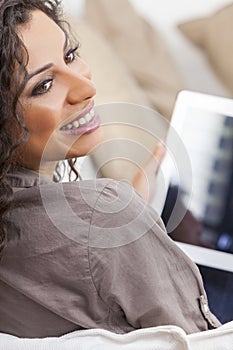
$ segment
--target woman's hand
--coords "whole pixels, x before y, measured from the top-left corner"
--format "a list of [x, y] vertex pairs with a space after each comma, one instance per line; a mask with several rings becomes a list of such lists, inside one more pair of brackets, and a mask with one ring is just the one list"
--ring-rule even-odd
[[166, 152], [166, 146], [160, 142], [155, 145], [149, 157], [141, 168], [136, 172], [131, 181], [132, 185], [136, 190], [144, 199], [148, 204], [153, 200], [156, 190], [156, 179], [158, 172], [159, 168], [164, 157]]

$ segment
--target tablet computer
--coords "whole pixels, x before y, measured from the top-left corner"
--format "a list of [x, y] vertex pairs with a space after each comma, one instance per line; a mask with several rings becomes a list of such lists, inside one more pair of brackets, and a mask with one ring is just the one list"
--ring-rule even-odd
[[[186, 217], [186, 237], [180, 238], [178, 244], [197, 264], [227, 271], [233, 272], [233, 99], [221, 97], [190, 91], [181, 91], [177, 97], [168, 135], [168, 152], [170, 147], [176, 159], [166, 167], [167, 174], [163, 174], [169, 179], [170, 195], [166, 198], [165, 208], [170, 206], [170, 217], [166, 217], [168, 230], [173, 231], [183, 218], [187, 209], [191, 215], [191, 219]], [[198, 231], [200, 244], [193, 245], [193, 237], [188, 237], [192, 229], [193, 217], [198, 225]], [[178, 190], [181, 197], [177, 197]], [[176, 145], [178, 138], [180, 143]], [[179, 153], [183, 148], [183, 154]]]

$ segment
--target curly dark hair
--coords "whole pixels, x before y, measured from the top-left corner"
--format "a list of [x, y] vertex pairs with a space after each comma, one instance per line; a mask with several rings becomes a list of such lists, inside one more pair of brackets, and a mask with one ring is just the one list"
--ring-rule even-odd
[[[27, 79], [27, 72], [26, 67], [28, 60], [28, 56], [26, 48], [17, 33], [18, 26], [25, 24], [30, 21], [31, 12], [35, 10], [40, 10], [50, 17], [64, 32], [68, 37], [68, 30], [64, 26], [68, 24], [63, 20], [62, 8], [60, 4], [60, 0], [0, 0], [0, 95], [0, 257], [2, 256], [2, 252], [7, 240], [7, 235], [3, 220], [4, 216], [9, 209], [13, 198], [13, 193], [11, 188], [6, 179], [6, 175], [13, 163], [13, 159], [14, 151], [18, 145], [25, 141], [27, 137], [27, 130], [23, 123], [23, 110], [19, 108], [19, 97], [23, 90]], [[18, 132], [13, 132], [9, 126], [12, 124], [12, 120], [15, 120], [15, 128]], [[22, 115], [19, 117], [19, 110]]]

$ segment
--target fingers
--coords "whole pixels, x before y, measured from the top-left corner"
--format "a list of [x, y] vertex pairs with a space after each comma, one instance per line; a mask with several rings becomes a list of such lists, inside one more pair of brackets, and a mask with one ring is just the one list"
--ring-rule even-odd
[[150, 202], [153, 198], [156, 191], [156, 178], [162, 161], [166, 153], [166, 146], [162, 142], [158, 142], [151, 151], [150, 155], [146, 161], [134, 175], [131, 182], [134, 188], [139, 192], [146, 202]]
[[156, 143], [156, 144], [152, 150], [150, 155], [144, 164], [144, 165], [143, 169], [149, 171], [150, 174], [157, 175], [158, 171], [163, 160], [165, 156], [166, 152], [166, 145], [161, 142]]
[[154, 147], [152, 150], [152, 154], [156, 159], [159, 165], [161, 164], [162, 160], [163, 160], [166, 153], [166, 147], [164, 143], [160, 142], [158, 142]]

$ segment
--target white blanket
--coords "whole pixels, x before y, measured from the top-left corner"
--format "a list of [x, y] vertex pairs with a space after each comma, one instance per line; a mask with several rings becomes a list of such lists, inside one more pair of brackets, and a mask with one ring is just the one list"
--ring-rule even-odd
[[99, 329], [79, 331], [73, 332], [64, 336], [55, 338], [31, 339], [24, 339], [5, 334], [0, 334], [0, 350], [122, 350], [209, 350], [233, 350], [233, 321], [224, 325], [217, 329], [188, 335], [180, 328], [175, 326], [163, 326], [137, 330], [123, 335], [116, 334], [103, 330]]

